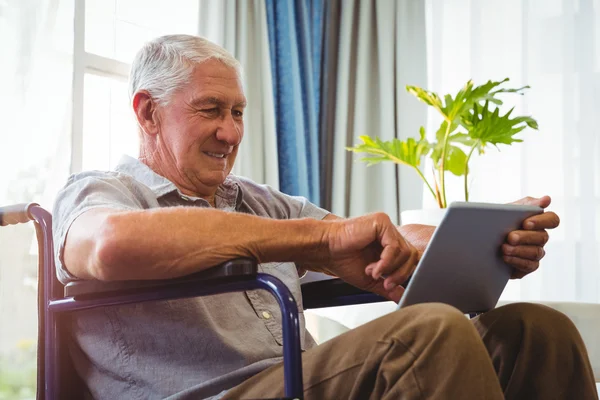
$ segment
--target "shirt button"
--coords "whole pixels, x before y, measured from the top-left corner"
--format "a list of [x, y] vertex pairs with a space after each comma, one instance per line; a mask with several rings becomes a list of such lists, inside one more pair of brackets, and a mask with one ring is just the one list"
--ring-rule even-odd
[[265, 311], [264, 312], [263, 310], [262, 315], [264, 319], [269, 319], [271, 318], [271, 314], [269, 312]]

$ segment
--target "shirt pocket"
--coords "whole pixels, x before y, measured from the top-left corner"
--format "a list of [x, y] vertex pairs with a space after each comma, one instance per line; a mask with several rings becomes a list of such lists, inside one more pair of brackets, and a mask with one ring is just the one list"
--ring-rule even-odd
[[[274, 339], [279, 345], [283, 345], [281, 310], [277, 301], [270, 292], [263, 290], [254, 290], [252, 291], [247, 291], [246, 295], [255, 312], [257, 317], [263, 321], [266, 329], [270, 332]], [[298, 274], [294, 263], [267, 263], [259, 265], [259, 272], [269, 274], [274, 276], [281, 280], [288, 288], [294, 297], [297, 303], [300, 326], [301, 348], [305, 350], [305, 340], [306, 336], [305, 321], [302, 305], [302, 299]]]

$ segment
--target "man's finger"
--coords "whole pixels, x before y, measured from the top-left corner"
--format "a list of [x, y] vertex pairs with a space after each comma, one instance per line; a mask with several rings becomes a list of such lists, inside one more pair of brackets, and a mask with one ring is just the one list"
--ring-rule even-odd
[[534, 231], [518, 230], [510, 232], [507, 238], [507, 243], [513, 246], [528, 245], [544, 246], [548, 242], [549, 236], [547, 232], [543, 230], [539, 231]]
[[379, 281], [381, 282], [374, 288], [373, 292], [376, 293], [397, 303], [399, 302], [405, 290], [405, 288], [401, 286], [397, 286], [390, 290], [386, 290], [383, 285], [383, 281]]
[[397, 287], [392, 290], [393, 291], [388, 292], [388, 298], [397, 303], [399, 302], [405, 290], [405, 288], [401, 286], [397, 286]]
[[510, 280], [511, 279], [521, 279], [527, 275], [529, 274], [527, 273], [517, 269], [513, 269]]
[[526, 197], [522, 199], [516, 201], [511, 204], [529, 205], [540, 206], [538, 207], [547, 208], [551, 203], [551, 197], [546, 195], [539, 198], [530, 197]]
[[417, 256], [415, 252], [402, 266], [394, 271], [390, 274], [385, 277], [384, 286], [387, 290], [391, 290], [396, 286], [401, 285], [406, 282], [413, 273], [416, 267], [417, 263]]
[[393, 229], [385, 231], [380, 239], [383, 249], [380, 255], [380, 261], [373, 270], [373, 276], [376, 280], [383, 274], [389, 274], [393, 272], [405, 263], [406, 263], [411, 255], [411, 247], [401, 234], [397, 231], [395, 226], [391, 225]]
[[545, 256], [545, 251], [543, 247], [539, 246], [524, 245], [518, 246], [513, 246], [505, 243], [502, 247], [503, 254], [506, 256], [516, 257], [535, 261], [539, 261]]
[[559, 226], [560, 222], [560, 219], [556, 213], [552, 212], [546, 212], [527, 218], [523, 223], [523, 228], [527, 230], [536, 230], [553, 229]]
[[398, 266], [402, 265], [407, 261], [410, 256], [408, 249], [404, 249], [399, 246], [385, 246], [381, 254], [380, 258], [372, 272], [373, 279], [379, 279], [380, 275], [388, 274], [396, 270]]
[[504, 256], [503, 259], [506, 263], [521, 271], [528, 273], [534, 272], [539, 266], [539, 261], [535, 261], [511, 256]]

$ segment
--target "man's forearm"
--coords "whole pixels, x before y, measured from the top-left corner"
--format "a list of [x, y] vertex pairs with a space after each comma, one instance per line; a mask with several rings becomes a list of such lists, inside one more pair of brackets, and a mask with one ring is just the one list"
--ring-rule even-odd
[[[311, 262], [327, 255], [327, 247], [325, 238], [328, 222], [308, 219], [288, 220], [276, 220], [238, 213], [230, 213], [212, 209], [188, 208], [165, 208], [152, 210], [110, 213], [98, 220], [96, 231], [81, 232], [86, 225], [74, 223], [69, 233], [65, 254], [66, 267], [79, 277], [107, 280], [166, 279], [190, 274], [238, 257], [251, 257], [260, 262], [287, 261]], [[87, 241], [93, 243], [86, 254], [76, 252], [79, 243]], [[93, 228], [94, 221], [88, 221], [87, 226]]]
[[427, 247], [436, 228], [435, 226], [415, 224], [409, 224], [407, 225], [398, 226], [398, 230], [403, 237], [407, 240], [418, 250], [421, 256]]

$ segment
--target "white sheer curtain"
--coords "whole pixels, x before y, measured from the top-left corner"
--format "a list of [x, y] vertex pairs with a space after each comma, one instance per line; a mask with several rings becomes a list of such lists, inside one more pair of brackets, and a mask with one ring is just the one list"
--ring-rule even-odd
[[[510, 100], [518, 112], [532, 115], [539, 122], [540, 130], [521, 134], [524, 143], [502, 148], [500, 152], [493, 150], [474, 160], [472, 167], [472, 201], [508, 202], [526, 195], [539, 196], [547, 193], [554, 199], [551, 208], [563, 219], [560, 228], [552, 232], [546, 256], [539, 271], [521, 281], [511, 282], [502, 297], [508, 300], [546, 300], [600, 302], [600, 117], [600, 50], [600, 3], [592, 0], [497, 0], [483, 1], [461, 0], [427, 0], [429, 89], [444, 93], [457, 91], [470, 77], [480, 83], [489, 79], [497, 80], [509, 77], [513, 86], [531, 85], [531, 90], [523, 97]], [[456, 182], [453, 199], [461, 200], [460, 183]]]
[[[54, 195], [65, 181], [69, 171], [70, 117], [71, 109], [73, 0], [27, 0], [0, 2], [0, 119], [2, 123], [0, 130], [0, 205], [35, 201], [50, 209]], [[36, 295], [37, 255], [32, 251], [35, 238], [32, 224], [0, 228], [0, 398], [35, 398]]]
[[265, 0], [200, 0], [199, 34], [229, 50], [243, 65], [243, 77], [245, 93], [248, 103], [244, 118], [245, 126], [245, 133], [233, 171], [235, 174], [247, 177], [259, 183], [269, 184], [275, 188], [279, 187], [276, 129], [268, 35], [265, 4]]

